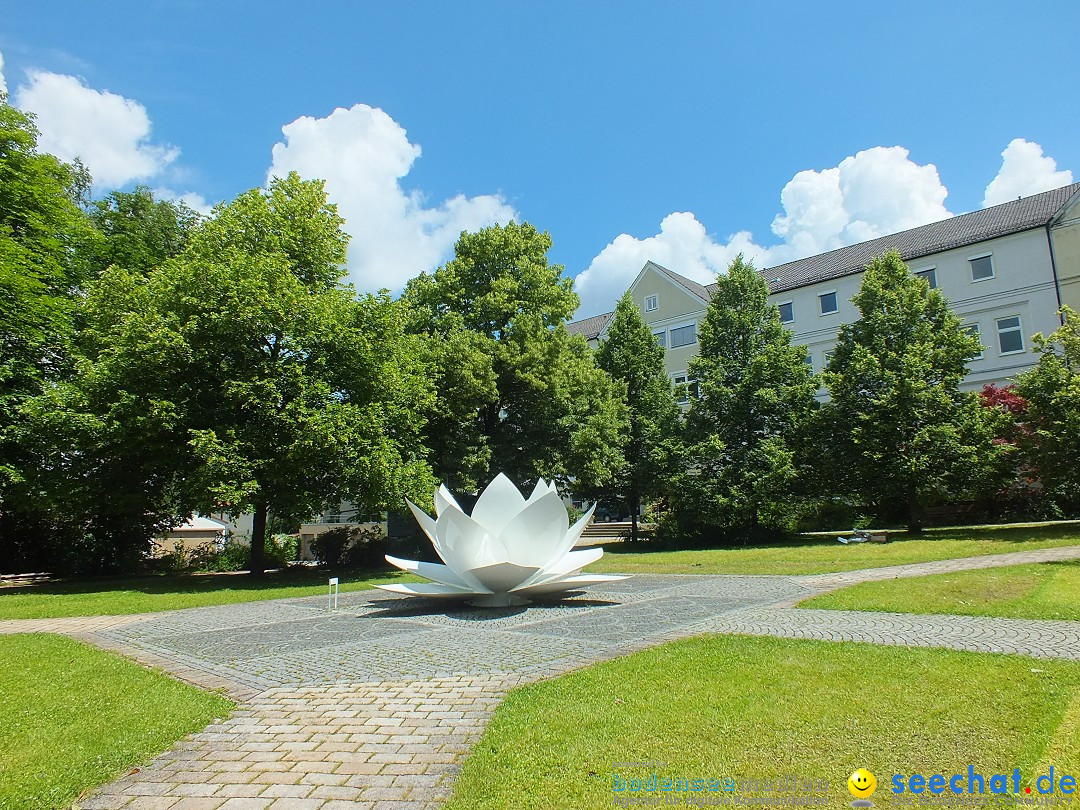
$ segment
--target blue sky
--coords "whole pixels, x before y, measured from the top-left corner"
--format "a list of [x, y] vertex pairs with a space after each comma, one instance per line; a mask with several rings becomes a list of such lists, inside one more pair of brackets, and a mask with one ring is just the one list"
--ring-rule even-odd
[[609, 308], [648, 257], [705, 281], [742, 249], [766, 266], [1080, 179], [1080, 115], [1072, 86], [1080, 4], [1054, 1], [1026, 7], [1008, 3], [517, 3], [43, 2], [4, 3], [0, 21], [3, 78], [13, 102], [38, 114], [43, 146], [68, 159], [78, 153], [91, 166], [99, 191], [140, 183], [203, 206], [266, 183], [268, 170], [325, 177], [353, 235], [349, 277], [360, 288], [394, 287], [447, 259], [457, 233], [516, 215], [552, 232], [552, 259], [579, 279], [583, 316]]

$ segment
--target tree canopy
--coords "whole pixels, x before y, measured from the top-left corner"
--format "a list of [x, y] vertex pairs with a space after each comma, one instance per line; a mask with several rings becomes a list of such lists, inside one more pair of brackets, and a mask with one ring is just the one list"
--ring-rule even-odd
[[1016, 392], [1026, 400], [1027, 410], [1023, 417], [1025, 430], [1020, 440], [1030, 464], [1034, 467], [1045, 496], [1061, 513], [1073, 513], [1080, 505], [1080, 314], [1065, 306], [1061, 312], [1063, 325], [1049, 336], [1034, 335], [1035, 350], [1039, 355], [1039, 365], [1018, 377]]
[[522, 484], [542, 476], [593, 483], [610, 479], [625, 415], [611, 380], [596, 367], [590, 350], [582, 337], [570, 335], [564, 324], [579, 302], [561, 266], [547, 263], [551, 239], [530, 224], [511, 223], [460, 235], [453, 259], [430, 275], [424, 274], [410, 282], [402, 297], [411, 309], [412, 330], [428, 337], [438, 397], [428, 438], [437, 477], [462, 489], [475, 489], [501, 471]]
[[991, 414], [979, 405], [977, 394], [959, 390], [970, 359], [982, 351], [978, 339], [966, 332], [941, 292], [909, 272], [898, 253], [892, 250], [868, 264], [859, 292], [853, 299], [861, 318], [840, 328], [836, 348], [824, 376], [831, 398], [825, 412], [822, 435], [829, 437], [819, 451], [837, 476], [838, 487], [856, 494], [880, 516], [902, 517], [913, 531], [921, 529], [924, 506], [978, 491], [999, 468], [998, 457], [1006, 449], [994, 443]]
[[638, 541], [638, 510], [643, 499], [657, 496], [662, 493], [671, 474], [677, 449], [675, 444], [679, 420], [679, 410], [664, 361], [664, 353], [628, 291], [618, 302], [604, 341], [597, 350], [597, 365], [624, 386], [627, 409], [627, 427], [621, 447], [621, 463], [614, 469], [612, 482], [605, 487], [606, 492], [624, 505], [632, 518], [631, 540]]
[[93, 202], [89, 209], [89, 218], [102, 236], [92, 260], [98, 273], [113, 265], [144, 274], [181, 252], [186, 246], [190, 233], [200, 221], [200, 216], [182, 203], [155, 199], [150, 189], [141, 186], [130, 192], [114, 190], [103, 198]]
[[686, 420], [688, 466], [676, 484], [678, 501], [687, 519], [722, 528], [747, 538], [790, 529], [794, 523], [796, 486], [800, 465], [796, 447], [800, 429], [815, 406], [816, 381], [805, 360], [806, 348], [792, 344], [792, 333], [782, 325], [777, 307], [768, 302], [769, 290], [764, 278], [740, 255], [719, 278], [699, 331], [699, 355], [691, 361], [688, 372], [698, 388]]
[[326, 201], [321, 182], [305, 182], [294, 175], [273, 181], [269, 190], [247, 192], [192, 234], [188, 248], [146, 275], [112, 266], [91, 289], [87, 304], [86, 354], [77, 383], [68, 387], [63, 407], [42, 409], [49, 419], [69, 411], [68, 424], [83, 426], [75, 445], [85, 448], [72, 462], [72, 489], [97, 498], [97, 514], [114, 506], [116, 515], [146, 515], [142, 535], [185, 518], [191, 509], [254, 513], [255, 524], [251, 544], [251, 571], [261, 571], [267, 514], [300, 521], [346, 495], [368, 509], [396, 504], [404, 492], [419, 498], [432, 490], [420, 440], [420, 411], [429, 405], [430, 389], [411, 337], [405, 336], [401, 308], [384, 296], [356, 296], [353, 290], [335, 282], [347, 246], [336, 212]]

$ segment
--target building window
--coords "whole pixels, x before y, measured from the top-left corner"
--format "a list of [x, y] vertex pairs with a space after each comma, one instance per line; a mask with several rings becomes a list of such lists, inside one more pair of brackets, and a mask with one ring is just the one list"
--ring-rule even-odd
[[931, 289], [936, 289], [938, 285], [936, 277], [936, 268], [927, 268], [929, 269], [920, 270], [915, 272], [916, 276], [925, 280]]
[[644, 298], [644, 312], [652, 312], [658, 310], [659, 305], [658, 302], [658, 295], [649, 295]]
[[793, 302], [789, 301], [787, 302], [783, 302], [778, 304], [781, 323], [794, 323]]
[[836, 291], [830, 291], [819, 295], [820, 315], [832, 314], [838, 311]]
[[689, 378], [686, 372], [679, 372], [672, 375], [673, 385], [675, 386], [677, 399], [678, 404], [687, 404], [691, 398], [697, 398], [698, 394], [698, 386], [697, 381]]
[[980, 348], [979, 352], [971, 357], [972, 360], [982, 359], [984, 355], [982, 346], [981, 345], [981, 331], [978, 324], [969, 324], [962, 327], [967, 334], [980, 340]]
[[696, 343], [696, 323], [685, 326], [670, 329], [670, 344], [671, 348], [675, 348], [690, 345]]
[[803, 360], [812, 372], [814, 370], [813, 359], [812, 354], [808, 351]]
[[654, 332], [654, 338], [656, 339], [657, 345], [663, 348], [667, 347], [667, 339], [666, 331], [662, 330], [660, 331]]
[[1024, 351], [1023, 334], [1019, 315], [1005, 318], [996, 319], [996, 323], [998, 335], [999, 350], [1001, 355], [1016, 353]]
[[834, 350], [826, 350], [823, 354], [823, 369], [827, 369], [829, 366], [835, 353]]
[[987, 255], [971, 258], [969, 260], [971, 271], [972, 281], [976, 282], [994, 278], [994, 270], [992, 260], [992, 255]]

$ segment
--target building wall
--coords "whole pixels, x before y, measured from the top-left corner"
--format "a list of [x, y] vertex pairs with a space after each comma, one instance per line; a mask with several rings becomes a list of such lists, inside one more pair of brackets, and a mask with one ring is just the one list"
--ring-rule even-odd
[[[647, 267], [631, 286], [631, 295], [641, 311], [644, 319], [655, 332], [665, 333], [665, 364], [669, 377], [685, 373], [689, 362], [697, 353], [697, 341], [681, 347], [671, 348], [671, 330], [691, 325], [697, 326], [705, 312], [705, 303], [698, 297], [660, 272]], [[658, 309], [646, 312], [645, 301], [649, 296], [657, 296]]]
[[[982, 358], [971, 361], [969, 374], [962, 387], [975, 391], [988, 382], [1004, 382], [1033, 365], [1037, 359], [1030, 351], [1032, 333], [1052, 331], [1057, 327], [1057, 297], [1045, 233], [1043, 229], [1034, 229], [913, 260], [907, 264], [914, 273], [934, 269], [938, 287], [949, 300], [953, 310], [966, 324], [977, 325], [985, 348]], [[861, 273], [769, 296], [773, 304], [792, 300], [795, 319], [791, 326], [797, 343], [807, 345], [816, 372], [823, 370], [825, 352], [833, 350], [840, 325], [857, 320], [859, 313], [852, 301], [863, 279]], [[1024, 351], [1014, 353], [1002, 352], [999, 347], [997, 320], [1019, 316]], [[994, 275], [991, 279], [972, 281], [970, 259], [990, 254]], [[838, 312], [831, 315], [820, 315], [819, 295], [836, 289]]]
[[[1058, 326], [1057, 298], [1045, 229], [1039, 228], [924, 257], [907, 263], [913, 273], [933, 269], [937, 285], [965, 324], [978, 326], [984, 348], [983, 357], [970, 361], [970, 373], [961, 387], [976, 391], [989, 382], [1004, 383], [1037, 361], [1031, 350], [1031, 336], [1036, 332], [1050, 333]], [[827, 353], [834, 349], [840, 325], [858, 320], [859, 313], [852, 301], [864, 277], [860, 273], [770, 295], [773, 304], [792, 303], [793, 321], [787, 325], [794, 333], [794, 342], [806, 346], [815, 373], [823, 371]], [[631, 286], [632, 296], [654, 331], [665, 330], [668, 344], [665, 354], [666, 369], [671, 377], [686, 372], [690, 359], [697, 354], [698, 344], [670, 349], [670, 329], [691, 323], [700, 324], [706, 312], [703, 301], [648, 265]], [[1069, 273], [1075, 308], [1080, 312], [1080, 216], [1058, 226], [1053, 235], [1059, 280]], [[999, 344], [998, 320], [1019, 316], [1023, 350], [1003, 353]], [[990, 255], [994, 273], [992, 278], [976, 281], [972, 278], [970, 259]], [[837, 312], [821, 314], [820, 295], [831, 292], [836, 294]], [[657, 294], [659, 307], [654, 311], [645, 312], [645, 298]]]
[[1057, 224], [1051, 227], [1050, 233], [1061, 291], [1062, 304], [1070, 307], [1075, 311], [1080, 312], [1080, 202], [1075, 202], [1071, 209], [1064, 212]]

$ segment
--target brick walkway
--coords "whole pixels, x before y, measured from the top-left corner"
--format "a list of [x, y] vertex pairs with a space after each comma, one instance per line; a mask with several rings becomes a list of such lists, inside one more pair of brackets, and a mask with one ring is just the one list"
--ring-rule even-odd
[[222, 689], [242, 706], [230, 718], [182, 741], [153, 762], [82, 799], [76, 807], [179, 810], [304, 810], [434, 808], [448, 795], [456, 769], [508, 689], [677, 638], [713, 631], [1018, 653], [1035, 656], [1080, 659], [1080, 623], [791, 609], [801, 599], [857, 582], [1014, 564], [1080, 558], [1080, 546], [814, 576], [635, 576], [554, 604], [493, 610], [423, 603], [374, 591], [342, 594], [339, 611], [327, 612], [324, 598], [288, 599], [133, 616], [0, 622], [0, 632], [61, 632], [123, 654], [202, 687]]

